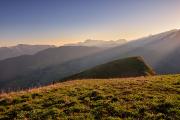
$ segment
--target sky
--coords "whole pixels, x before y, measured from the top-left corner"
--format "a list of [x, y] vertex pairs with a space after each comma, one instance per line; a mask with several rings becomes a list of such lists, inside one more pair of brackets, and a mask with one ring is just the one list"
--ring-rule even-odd
[[173, 29], [180, 29], [180, 13], [179, 15], [180, 7], [180, 0], [0, 0], [0, 46], [9, 46], [19, 44], [41, 44], [62, 45], [68, 43], [73, 43], [86, 40], [86, 39], [107, 40], [115, 40], [122, 39], [133, 40], [141, 37], [166, 31]]

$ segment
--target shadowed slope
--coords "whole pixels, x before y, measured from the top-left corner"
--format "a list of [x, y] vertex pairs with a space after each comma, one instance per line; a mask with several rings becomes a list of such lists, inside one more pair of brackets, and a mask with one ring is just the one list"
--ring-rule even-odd
[[155, 73], [144, 61], [141, 57], [131, 57], [129, 58], [122, 59], [116, 60], [111, 62], [96, 66], [96, 67], [90, 69], [83, 72], [79, 73], [67, 78], [64, 79], [66, 80], [71, 79], [75, 79], [98, 78], [110, 78], [127, 77], [132, 77], [143, 76], [154, 75]]

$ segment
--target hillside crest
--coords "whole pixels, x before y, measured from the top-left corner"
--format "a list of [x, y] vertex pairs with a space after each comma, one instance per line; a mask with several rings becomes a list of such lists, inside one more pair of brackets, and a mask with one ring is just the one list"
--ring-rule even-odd
[[105, 79], [110, 78], [116, 78], [131, 77], [144, 76], [155, 75], [155, 73], [150, 66], [147, 65], [142, 57], [138, 56], [139, 57], [132, 57], [121, 59], [116, 60], [103, 64], [97, 66], [79, 73], [66, 78], [64, 80], [78, 79], [82, 79], [103, 78]]

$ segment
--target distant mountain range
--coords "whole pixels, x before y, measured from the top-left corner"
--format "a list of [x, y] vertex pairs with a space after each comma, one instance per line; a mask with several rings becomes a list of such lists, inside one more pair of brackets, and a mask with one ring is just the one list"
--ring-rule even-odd
[[[50, 48], [43, 51], [41, 51], [33, 55], [25, 55], [8, 59], [0, 61], [0, 88], [7, 88], [5, 89], [12, 88], [24, 88], [40, 85], [46, 84], [51, 82], [54, 80], [48, 80], [46, 79], [52, 77], [54, 76], [49, 75], [51, 73], [46, 74], [44, 78], [42, 78], [47, 80], [46, 81], [42, 81], [42, 79], [40, 79], [44, 76], [44, 72], [49, 70], [48, 68], [51, 66], [56, 66], [65, 62], [82, 57], [84, 57], [100, 51], [102, 51], [102, 49], [95, 47], [75, 46], [61, 46], [63, 47], [54, 48]], [[68, 70], [70, 65], [66, 66], [66, 70]], [[52, 74], [57, 73], [59, 72], [55, 70]], [[25, 78], [26, 80], [23, 79]]]
[[8, 58], [15, 57], [23, 55], [31, 55], [43, 50], [45, 50], [45, 49], [54, 47], [56, 46], [50, 45], [32, 45], [20, 44], [16, 46], [6, 47], [0, 47], [0, 60], [6, 59]]
[[125, 44], [127, 41], [125, 39], [113, 40], [108, 41], [100, 40], [95, 40], [87, 39], [87, 40], [83, 42], [79, 42], [74, 44], [67, 44], [64, 46], [92, 46], [90, 47], [94, 46], [104, 48], [109, 48], [119, 46]]
[[63, 80], [62, 79], [84, 71], [85, 70], [92, 68], [98, 65], [113, 61], [118, 59], [123, 58], [134, 56], [142, 56], [147, 63], [154, 69], [157, 74], [167, 74], [180, 73], [180, 30], [173, 30], [165, 32], [159, 34], [153, 35], [132, 41], [119, 45], [115, 47], [111, 47], [107, 49], [100, 47], [74, 46], [64, 46], [57, 48], [50, 48], [35, 54], [36, 55], [27, 55], [11, 58], [4, 60], [0, 61], [0, 89], [16, 88], [14, 89], [21, 88], [26, 88], [43, 85], [49, 84], [55, 81]]

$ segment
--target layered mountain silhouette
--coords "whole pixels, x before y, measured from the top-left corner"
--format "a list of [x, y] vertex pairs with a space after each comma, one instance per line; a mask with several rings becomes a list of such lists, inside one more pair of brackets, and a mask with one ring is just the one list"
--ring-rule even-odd
[[[39, 81], [43, 75], [43, 70], [48, 71], [48, 68], [51, 66], [56, 66], [70, 60], [77, 59], [77, 58], [87, 56], [94, 53], [101, 51], [101, 49], [96, 47], [70, 46], [61, 46], [63, 47], [55, 48], [50, 48], [43, 51], [37, 53], [33, 55], [25, 55], [0, 61], [0, 88], [4, 87], [5, 88], [21, 88], [24, 86], [28, 87], [34, 85], [32, 86], [39, 84], [38, 80]], [[49, 81], [53, 81], [54, 80], [51, 80], [47, 81], [43, 81], [42, 84], [47, 83], [49, 83]], [[23, 78], [23, 82], [22, 80], [18, 78]], [[66, 69], [68, 69], [68, 66], [66, 66]], [[30, 74], [33, 73], [34, 73], [34, 75]], [[33, 79], [33, 83], [32, 81]]]
[[0, 61], [0, 87], [3, 89], [11, 87], [12, 88], [25, 88], [48, 84], [54, 81], [58, 81], [69, 76], [79, 73], [83, 71], [94, 67], [98, 65], [122, 58], [134, 56], [142, 56], [147, 63], [155, 70], [157, 74], [163, 74], [180, 73], [180, 62], [179, 64], [180, 58], [180, 30], [172, 30], [166, 32], [146, 37], [126, 43], [126, 44], [121, 45], [111, 48], [103, 50], [100, 48], [95, 47], [65, 46], [58, 48], [53, 48], [47, 49], [38, 53], [34, 55], [27, 55], [13, 58], [2, 61]]
[[68, 44], [64, 46], [87, 46], [91, 47], [94, 46], [104, 48], [109, 48], [119, 46], [125, 44], [127, 41], [125, 39], [113, 40], [108, 41], [100, 40], [94, 40], [88, 39], [83, 42], [79, 42], [74, 44]]
[[83, 79], [100, 79], [117, 78], [131, 77], [144, 76], [148, 76], [155, 75], [155, 73], [150, 66], [147, 65], [144, 61], [142, 57], [131, 57], [129, 58], [115, 60], [101, 65], [99, 65], [97, 66], [79, 73], [63, 79], [66, 80]]
[[5, 59], [19, 56], [24, 55], [31, 55], [43, 50], [45, 50], [45, 49], [54, 47], [56, 46], [50, 45], [32, 45], [20, 44], [16, 46], [6, 47], [0, 47], [0, 60], [1, 60]]

